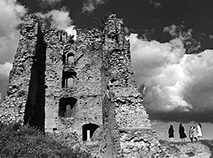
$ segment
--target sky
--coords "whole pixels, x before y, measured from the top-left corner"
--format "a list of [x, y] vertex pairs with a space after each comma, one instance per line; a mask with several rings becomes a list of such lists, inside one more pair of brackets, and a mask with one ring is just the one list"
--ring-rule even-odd
[[[144, 98], [144, 104], [152, 122], [153, 126], [157, 131], [160, 139], [167, 139], [167, 131], [171, 123], [177, 128], [179, 123], [184, 123], [187, 132], [189, 125], [193, 125], [196, 122], [201, 122], [203, 125], [204, 138], [213, 139], [213, 134], [209, 131], [213, 131], [213, 52], [213, 0], [111, 0], [36, 0], [32, 1], [26, 0], [0, 0], [0, 93], [5, 97], [9, 72], [12, 67], [13, 58], [18, 44], [19, 32], [16, 28], [21, 21], [21, 17], [29, 13], [35, 13], [43, 17], [50, 18], [52, 26], [65, 30], [70, 34], [75, 35], [75, 28], [88, 28], [97, 27], [103, 17], [111, 13], [117, 14], [117, 17], [124, 19], [124, 25], [127, 38], [130, 41], [131, 59], [137, 85]], [[175, 140], [178, 140], [178, 134]]]

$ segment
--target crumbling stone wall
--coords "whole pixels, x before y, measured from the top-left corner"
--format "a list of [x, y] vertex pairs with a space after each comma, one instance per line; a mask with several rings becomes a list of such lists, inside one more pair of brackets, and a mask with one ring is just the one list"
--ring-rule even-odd
[[142, 105], [142, 100], [141, 96], [137, 90], [135, 82], [133, 77], [133, 73], [130, 61], [130, 57], [129, 44], [124, 37], [123, 24], [122, 20], [115, 17], [115, 15], [110, 15], [106, 21], [103, 34], [104, 35], [103, 52], [103, 66], [102, 70], [106, 77], [105, 76], [106, 91], [104, 100], [109, 106], [105, 110], [103, 115], [106, 122], [104, 125], [111, 134], [107, 136], [109, 140], [105, 141], [109, 143], [106, 147], [106, 151], [110, 149], [109, 153], [113, 153], [112, 150], [115, 150], [116, 155], [111, 155], [108, 157], [143, 157], [148, 149], [148, 144], [144, 143], [145, 136], [144, 133], [149, 133], [145, 138], [153, 142], [152, 146], [158, 147], [155, 137], [151, 131], [151, 125], [147, 115], [146, 111]]
[[13, 68], [10, 74], [10, 86], [8, 91], [8, 95], [1, 105], [1, 120], [6, 122], [19, 121], [35, 126], [46, 132], [69, 133], [74, 133], [78, 138], [82, 145], [92, 148], [91, 152], [103, 158], [112, 158], [123, 157], [128, 158], [151, 157], [157, 153], [159, 149], [156, 134], [151, 128], [150, 120], [142, 104], [142, 99], [140, 94], [137, 90], [133, 75], [130, 59], [130, 47], [129, 42], [124, 38], [123, 21], [112, 14], [104, 21], [102, 30], [96, 29], [77, 30], [77, 40], [73, 41], [71, 37], [64, 31], [53, 28], [46, 28], [45, 23], [34, 15], [29, 15], [25, 17], [24, 22], [21, 26], [21, 33], [19, 45], [14, 61]]
[[[70, 70], [75, 72], [77, 74], [74, 78], [74, 82], [72, 90], [72, 94], [68, 93], [69, 88], [63, 88], [64, 95], [69, 95], [77, 99], [77, 102], [75, 106], [75, 113], [73, 117], [69, 119], [70, 118], [65, 118], [64, 121], [69, 121], [69, 128], [66, 129], [67, 132], [76, 132], [79, 136], [79, 140], [83, 141], [82, 140], [83, 136], [83, 126], [89, 124], [94, 124], [100, 127], [102, 126], [102, 112], [101, 89], [101, 73], [100, 69], [102, 64], [101, 51], [101, 47], [94, 50], [92, 44], [95, 41], [92, 40], [100, 41], [100, 35], [95, 35], [99, 33], [94, 30], [90, 30], [78, 31], [77, 41], [73, 44], [73, 48], [68, 50], [74, 53], [74, 63], [71, 65], [64, 64], [64, 69]], [[65, 52], [66, 54], [70, 52]]]
[[6, 123], [17, 122], [21, 121], [20, 122], [24, 123], [24, 117], [26, 104], [29, 92], [30, 77], [34, 60], [34, 55], [35, 57], [37, 46], [36, 48], [38, 37], [38, 20], [36, 16], [34, 15], [29, 15], [31, 16], [26, 16], [24, 21], [22, 25], [18, 26], [20, 27], [20, 38], [19, 43], [16, 54], [15, 55], [12, 69], [9, 76], [9, 89], [8, 89], [6, 98], [3, 101], [0, 107], [1, 110], [0, 115], [1, 121]]
[[45, 131], [48, 132], [52, 132], [54, 128], [54, 130], [64, 130], [64, 127], [65, 128], [61, 122], [59, 115], [59, 101], [62, 96], [62, 80], [63, 64], [62, 60], [63, 54], [63, 50], [67, 43], [68, 38], [66, 33], [60, 30], [58, 30], [51, 28], [52, 29], [45, 30], [45, 42], [47, 46], [46, 55], [46, 68], [45, 75], [46, 73], [45, 82], [46, 87], [45, 96]]

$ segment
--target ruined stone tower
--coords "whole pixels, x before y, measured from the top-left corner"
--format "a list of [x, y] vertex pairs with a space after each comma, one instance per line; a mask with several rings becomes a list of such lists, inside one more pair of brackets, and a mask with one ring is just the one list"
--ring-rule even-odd
[[79, 140], [84, 143], [91, 142], [99, 144], [100, 155], [104, 158], [125, 157], [151, 157], [158, 149], [158, 144], [155, 133], [152, 131], [150, 122], [147, 114], [142, 104], [142, 98], [137, 90], [133, 75], [130, 59], [130, 47], [129, 42], [124, 38], [123, 21], [112, 14], [104, 22], [103, 29], [77, 30], [77, 40], [73, 41], [71, 37], [64, 31], [52, 28], [47, 30], [42, 20], [33, 15], [26, 16], [22, 25], [20, 25], [20, 39], [18, 48], [14, 60], [13, 67], [10, 73], [10, 84], [7, 96], [1, 105], [1, 120], [4, 122], [12, 122], [17, 121], [34, 126], [46, 132], [76, 133]]

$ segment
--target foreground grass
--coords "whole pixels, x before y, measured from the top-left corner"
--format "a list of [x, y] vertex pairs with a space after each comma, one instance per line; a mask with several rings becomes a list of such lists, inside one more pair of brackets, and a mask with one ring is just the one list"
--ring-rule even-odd
[[90, 155], [86, 152], [79, 149], [75, 150], [56, 141], [51, 137], [47, 135], [42, 134], [41, 132], [31, 127], [24, 126], [20, 126], [17, 124], [12, 125], [8, 125], [0, 124], [0, 157], [3, 158], [88, 158]]

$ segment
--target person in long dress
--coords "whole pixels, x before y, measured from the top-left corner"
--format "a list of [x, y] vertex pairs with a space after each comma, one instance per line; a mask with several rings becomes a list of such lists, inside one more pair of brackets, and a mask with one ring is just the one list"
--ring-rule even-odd
[[174, 132], [173, 125], [170, 125], [170, 127], [168, 131], [170, 142], [173, 142], [174, 138]]
[[193, 142], [193, 127], [191, 126], [189, 126], [189, 137], [191, 142]]
[[179, 124], [179, 130], [180, 140], [181, 138], [182, 142], [186, 142], [185, 141], [186, 136], [184, 126], [183, 128], [182, 124]]
[[192, 127], [193, 133], [192, 132], [193, 137], [193, 140], [197, 141], [197, 131], [195, 126]]
[[202, 139], [202, 132], [201, 128], [202, 128], [200, 123], [197, 123], [196, 127], [197, 135], [197, 139], [200, 140]]

